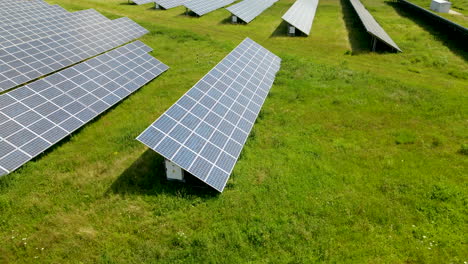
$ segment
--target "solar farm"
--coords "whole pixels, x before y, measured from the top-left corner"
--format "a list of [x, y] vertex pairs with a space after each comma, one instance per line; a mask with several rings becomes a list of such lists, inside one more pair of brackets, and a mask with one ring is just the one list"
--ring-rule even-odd
[[0, 0], [0, 240], [0, 263], [315, 263], [319, 262], [358, 263], [467, 263], [468, 141], [468, 5], [460, 0], [452, 1], [449, 14], [432, 11], [428, 0], [93, 0]]

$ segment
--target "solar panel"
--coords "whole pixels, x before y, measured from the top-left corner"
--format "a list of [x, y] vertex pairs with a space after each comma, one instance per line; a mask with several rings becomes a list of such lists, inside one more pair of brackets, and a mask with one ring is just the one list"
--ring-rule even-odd
[[110, 20], [98, 12], [92, 9], [79, 11], [78, 12], [40, 19], [17, 24], [0, 27], [0, 49], [15, 45], [18, 45], [29, 41], [36, 40], [76, 29], [81, 27], [95, 24]]
[[69, 13], [64, 9], [56, 4], [52, 6], [48, 6], [33, 8], [34, 9], [21, 10], [13, 12], [12, 11], [3, 13], [0, 14], [0, 25], [2, 26], [14, 24], [32, 20], [39, 18], [50, 17], [66, 13]]
[[238, 17], [243, 21], [247, 23], [251, 22], [255, 18], [259, 15], [264, 11], [273, 5], [273, 4], [279, 0], [244, 0], [244, 1], [226, 8], [229, 11], [234, 15]]
[[203, 15], [233, 3], [236, 0], [190, 0], [192, 1], [185, 2], [184, 5], [185, 7], [193, 12], [199, 16], [203, 16]]
[[308, 36], [310, 33], [318, 4], [318, 0], [297, 0], [289, 10], [283, 15], [282, 19]]
[[391, 47], [401, 52], [401, 50], [385, 31], [377, 22], [359, 0], [350, 0], [351, 3], [358, 16], [362, 22], [367, 32], [373, 36], [386, 44]]
[[48, 5], [48, 4], [42, 1], [0, 1], [0, 7], [3, 9], [13, 10], [16, 9], [26, 9], [35, 7], [40, 6]]
[[277, 72], [280, 67], [281, 59], [247, 37], [246, 39], [206, 75], [136, 139], [220, 192], [222, 192], [250, 132], [273, 83]]
[[153, 0], [133, 0], [131, 1], [138, 5], [146, 4], [155, 2], [153, 1], [155, 0]]
[[132, 93], [168, 69], [168, 67], [147, 53], [151, 48], [137, 41], [104, 54], [14, 90], [5, 94], [0, 95], [0, 175], [12, 172], [59, 141]]
[[165, 9], [169, 9], [183, 5], [185, 1], [183, 0], [154, 0], [155, 4], [160, 6], [164, 8]]
[[4, 91], [47, 74], [58, 70], [116, 47], [141, 36], [149, 32], [128, 18], [120, 18], [115, 20], [92, 25], [38, 40], [31, 41], [20, 45], [7, 48], [0, 51], [0, 58], [4, 63], [0, 69], [0, 91]]

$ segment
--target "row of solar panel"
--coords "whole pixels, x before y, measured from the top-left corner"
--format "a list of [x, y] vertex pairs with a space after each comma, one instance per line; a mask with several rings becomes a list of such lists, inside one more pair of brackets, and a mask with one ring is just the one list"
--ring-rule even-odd
[[[193, 12], [198, 16], [202, 16], [208, 13], [231, 4], [236, 0], [133, 0], [133, 2], [139, 5], [150, 3], [155, 3], [155, 8], [168, 9], [180, 6], [185, 6], [189, 10]], [[226, 9], [246, 23], [250, 22], [273, 4], [279, 0], [245, 0]]]
[[[282, 19], [290, 25], [288, 29], [288, 34], [292, 35], [296, 34], [295, 30], [297, 29], [308, 36], [310, 33], [318, 4], [318, 0], [297, 0], [292, 6], [284, 15]], [[132, 0], [137, 4], [155, 3], [156, 7], [160, 7], [167, 9], [183, 5], [189, 10], [200, 16], [235, 2], [233, 0], [144, 0]], [[274, 4], [278, 0], [245, 0], [227, 8], [233, 15], [233, 21], [237, 21], [238, 18], [246, 23], [250, 22], [264, 11]], [[359, 0], [350, 0], [351, 3], [368, 32], [377, 40], [383, 41], [387, 45], [398, 51], [402, 51], [364, 7]]]
[[141, 142], [215, 189], [222, 192], [225, 186], [256, 119], [273, 83], [280, 66], [280, 58], [253, 41], [247, 38], [217, 65], [149, 127], [137, 138]]
[[6, 174], [18, 168], [97, 116], [135, 91], [142, 86], [169, 68], [148, 54], [152, 49], [138, 41], [114, 50], [19, 88], [7, 93], [0, 95], [0, 175]]
[[[1, 63], [0, 68], [0, 176], [11, 172], [50, 147], [169, 68], [148, 54], [152, 49], [138, 41], [116, 48], [145, 34], [146, 30], [127, 18], [110, 20], [94, 10], [86, 10], [70, 13], [57, 5], [49, 5], [41, 0], [33, 0], [27, 1], [16, 0], [12, 1], [0, 1], [0, 59]], [[4, 91], [30, 81], [34, 81], [8, 92]], [[38, 80], [33, 80], [59, 70], [61, 71]], [[83, 62], [90, 57], [95, 58]]]
[[[279, 58], [250, 39], [246, 39], [191, 89], [183, 97], [152, 125], [140, 135], [138, 139], [219, 191], [223, 190], [272, 85], [280, 65]], [[0, 175], [10, 173], [47, 149], [168, 69], [168, 67], [148, 54], [152, 49], [138, 41], [100, 55], [90, 60], [78, 64], [0, 95]], [[126, 18], [110, 21], [95, 11], [89, 10], [73, 13], [58, 12], [53, 15], [46, 12], [53, 8], [37, 0], [27, 3], [47, 7], [39, 14], [30, 13], [22, 23], [0, 27], [3, 37], [0, 41], [0, 57], [6, 64], [0, 68], [0, 80], [20, 84], [65, 67], [116, 47], [147, 32]], [[25, 1], [13, 1], [23, 6]], [[7, 83], [4, 90], [13, 86]]]

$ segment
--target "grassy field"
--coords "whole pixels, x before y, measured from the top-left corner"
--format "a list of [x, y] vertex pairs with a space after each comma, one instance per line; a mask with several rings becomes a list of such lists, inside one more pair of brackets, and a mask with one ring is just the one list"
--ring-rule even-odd
[[[368, 53], [370, 41], [345, 0], [320, 0], [310, 37], [287, 38], [281, 17], [294, 1], [281, 0], [248, 25], [232, 25], [228, 23], [229, 13], [221, 9], [200, 18], [183, 16], [184, 8], [156, 11], [149, 6], [127, 5], [125, 0], [48, 0], [71, 10], [94, 8], [111, 18], [128, 16], [152, 32], [141, 39], [153, 48], [153, 55], [171, 67], [167, 72], [45, 154], [0, 180], [0, 263], [313, 263], [317, 262], [348, 263], [466, 263], [468, 259], [468, 62], [468, 52], [420, 20], [413, 18], [393, 4], [380, 0], [362, 1], [404, 53]], [[247, 36], [268, 48], [283, 59], [281, 70], [224, 192], [220, 194], [165, 180], [161, 157], [133, 139]]]

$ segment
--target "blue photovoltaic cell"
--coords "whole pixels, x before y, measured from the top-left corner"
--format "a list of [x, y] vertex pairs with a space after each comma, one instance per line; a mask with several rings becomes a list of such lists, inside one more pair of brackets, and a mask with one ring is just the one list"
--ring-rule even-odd
[[42, 152], [105, 111], [168, 69], [167, 66], [148, 54], [151, 48], [138, 41], [126, 45], [64, 70], [16, 89], [10, 92], [0, 95], [0, 176], [13, 171]]
[[222, 192], [273, 83], [276, 75], [280, 67], [281, 59], [247, 37], [241, 44], [237, 47], [160, 117], [140, 135], [137, 139], [152, 149], [217, 190]]
[[4, 91], [42, 76], [61, 69], [116, 47], [141, 36], [149, 32], [131, 20], [125, 17], [110, 21], [105, 21], [97, 24], [80, 27], [70, 31], [44, 38], [32, 40], [17, 46], [13, 46], [0, 50], [0, 60], [4, 62], [0, 68], [0, 92]]

